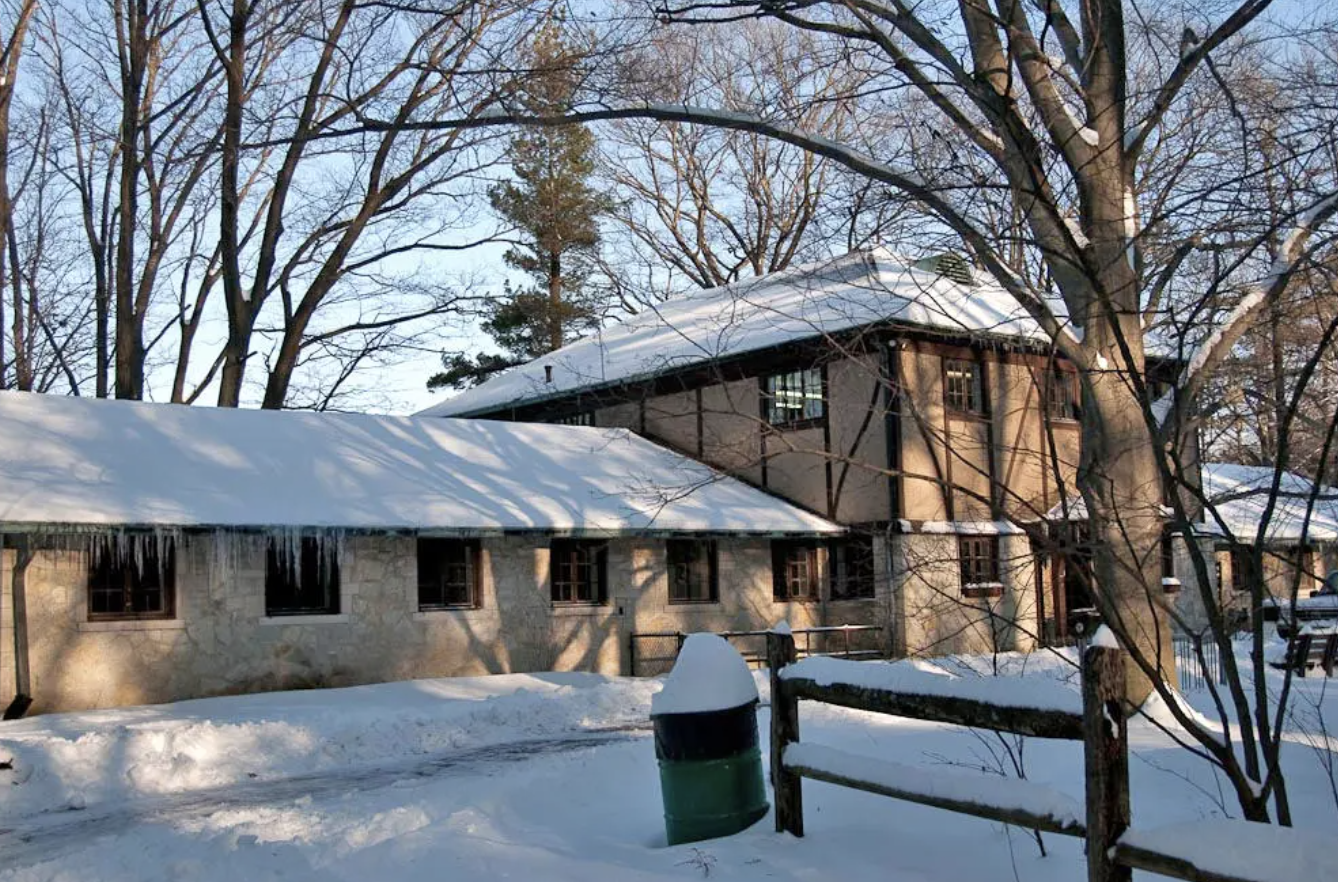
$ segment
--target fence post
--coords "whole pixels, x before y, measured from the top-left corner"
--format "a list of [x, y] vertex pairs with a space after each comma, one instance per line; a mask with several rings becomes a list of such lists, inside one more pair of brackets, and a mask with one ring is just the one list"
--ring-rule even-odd
[[1125, 710], [1125, 663], [1122, 650], [1103, 646], [1096, 640], [1082, 654], [1082, 682], [1086, 801], [1088, 882], [1131, 882], [1132, 870], [1111, 860], [1110, 850], [1130, 825], [1130, 807], [1127, 726]]
[[775, 804], [775, 828], [777, 832], [788, 832], [795, 836], [803, 836], [802, 790], [800, 776], [785, 769], [783, 759], [785, 747], [799, 740], [798, 700], [788, 693], [780, 676], [781, 669], [796, 661], [796, 649], [793, 634], [772, 632], [767, 633], [767, 655], [771, 692], [771, 735], [770, 739], [771, 773]]

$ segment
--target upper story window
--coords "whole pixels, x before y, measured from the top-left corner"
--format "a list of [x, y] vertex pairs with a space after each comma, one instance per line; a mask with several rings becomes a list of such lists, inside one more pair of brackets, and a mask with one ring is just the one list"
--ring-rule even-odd
[[1076, 373], [1051, 368], [1046, 375], [1045, 402], [1047, 415], [1052, 419], [1067, 420], [1078, 420], [1080, 413], [1080, 398]]
[[417, 541], [418, 604], [420, 610], [430, 610], [460, 608], [475, 608], [481, 606], [480, 553], [478, 541], [465, 539], [420, 537]]
[[763, 391], [764, 416], [771, 426], [790, 427], [807, 424], [825, 417], [826, 406], [821, 368], [809, 368], [801, 370], [772, 375], [764, 378]]
[[562, 425], [583, 426], [595, 426], [595, 417], [593, 411], [585, 411], [571, 414], [552, 420], [552, 424]]
[[717, 543], [712, 540], [683, 540], [668, 540], [666, 544], [669, 585], [669, 602], [674, 603], [708, 603], [718, 601], [718, 556]]
[[875, 563], [873, 540], [868, 536], [855, 536], [848, 539], [833, 543], [831, 547], [832, 563], [831, 599], [836, 600], [871, 598], [875, 596]]
[[958, 540], [961, 583], [964, 589], [988, 587], [992, 588], [999, 585], [1000, 578], [999, 555], [999, 544], [996, 536], [960, 536]]
[[137, 555], [120, 554], [113, 548], [96, 549], [91, 553], [87, 587], [87, 607], [89, 620], [153, 619], [169, 619], [175, 617], [175, 543], [169, 540], [161, 548], [146, 547]]
[[779, 602], [795, 600], [818, 600], [821, 569], [822, 547], [819, 543], [799, 541], [773, 541], [773, 583], [774, 599]]
[[1236, 592], [1245, 592], [1249, 590], [1250, 584], [1249, 575], [1251, 564], [1251, 553], [1248, 548], [1237, 546], [1230, 549], [1231, 589]]
[[569, 603], [602, 604], [607, 602], [607, 542], [594, 540], [554, 539], [550, 546], [551, 599], [553, 603]]
[[340, 613], [340, 568], [335, 543], [323, 543], [312, 537], [303, 537], [295, 550], [271, 539], [266, 552], [265, 613], [267, 617], [298, 615], [334, 615]]
[[944, 405], [951, 410], [980, 415], [984, 414], [984, 403], [981, 367], [978, 363], [966, 360], [949, 358], [944, 360]]

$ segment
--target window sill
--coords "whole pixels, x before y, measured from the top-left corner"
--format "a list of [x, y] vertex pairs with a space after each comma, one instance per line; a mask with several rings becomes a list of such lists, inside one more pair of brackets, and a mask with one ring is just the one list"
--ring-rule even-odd
[[606, 615], [611, 615], [616, 611], [609, 603], [562, 603], [560, 604], [551, 604], [551, 614], [556, 617], [596, 617]]
[[949, 418], [966, 421], [985, 422], [989, 422], [989, 416], [983, 413], [955, 408], [949, 406], [945, 406], [945, 412]]
[[767, 422], [766, 427], [773, 432], [780, 432], [797, 431], [821, 427], [825, 421], [825, 417], [814, 417], [794, 421], [778, 423], [773, 423]]
[[818, 604], [822, 602], [819, 597], [793, 597], [785, 598], [773, 596], [773, 603], [780, 604], [796, 603], [801, 604]]
[[348, 614], [308, 614], [304, 615], [278, 616], [263, 616], [258, 620], [261, 626], [307, 625], [330, 624], [348, 624], [352, 620]]
[[477, 606], [462, 606], [458, 607], [448, 607], [419, 610], [411, 614], [412, 621], [430, 621], [457, 616], [464, 614], [470, 614], [484, 612], [483, 607]]
[[963, 585], [962, 590], [963, 597], [969, 599], [982, 599], [997, 598], [1002, 596], [1004, 587], [1002, 583], [979, 583]]
[[83, 621], [78, 623], [78, 630], [82, 632], [113, 632], [183, 630], [187, 626], [182, 619], [134, 619]]
[[829, 598], [829, 602], [836, 603], [874, 603], [877, 599], [876, 595], [868, 596], [842, 597], [833, 597]]

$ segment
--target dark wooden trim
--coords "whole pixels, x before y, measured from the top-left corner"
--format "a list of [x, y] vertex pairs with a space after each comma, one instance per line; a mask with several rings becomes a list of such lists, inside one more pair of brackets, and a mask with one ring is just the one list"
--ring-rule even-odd
[[[982, 351], [977, 358], [977, 368], [980, 372], [981, 406], [985, 419], [986, 433], [985, 445], [987, 458], [986, 467], [989, 492], [989, 504], [992, 519], [999, 520], [1002, 516], [1002, 486], [999, 477], [996, 446], [996, 427], [991, 387], [994, 371], [989, 370]], [[1004, 380], [1003, 371], [999, 369], [999, 379]]]
[[[895, 321], [880, 322], [691, 365], [661, 373], [613, 381], [539, 399], [465, 412], [459, 416], [544, 422], [573, 410], [578, 397], [584, 406], [606, 407], [703, 387], [755, 377], [867, 353], [890, 336], [923, 344], [925, 352], [940, 354], [948, 352], [971, 359], [973, 352], [992, 352], [997, 359], [1046, 363], [1054, 359], [1049, 346], [1040, 341], [1030, 342], [1021, 338], [955, 334]], [[1150, 367], [1155, 359], [1148, 357]]]
[[829, 382], [828, 365], [824, 362], [820, 367], [821, 386], [823, 402], [822, 429], [823, 440], [825, 493], [827, 516], [830, 520], [836, 518], [834, 489], [831, 434], [831, 404]]
[[895, 521], [903, 518], [904, 478], [902, 423], [901, 409], [903, 389], [902, 356], [900, 340], [887, 340], [884, 345], [884, 361], [888, 383], [885, 394], [885, 449], [888, 471], [889, 519]]
[[[947, 521], [956, 521], [955, 488], [953, 465], [954, 458], [951, 437], [951, 426], [952, 412], [947, 403], [947, 383], [946, 370], [947, 358], [941, 351], [938, 355], [940, 388], [939, 402], [943, 411], [942, 427], [944, 459], [944, 477], [945, 485], [943, 489], [944, 506]], [[932, 439], [926, 439], [929, 443], [929, 447], [932, 454]]]
[[704, 442], [704, 414], [703, 389], [699, 386], [695, 391], [696, 419], [697, 451], [697, 458], [703, 461], [705, 457]]

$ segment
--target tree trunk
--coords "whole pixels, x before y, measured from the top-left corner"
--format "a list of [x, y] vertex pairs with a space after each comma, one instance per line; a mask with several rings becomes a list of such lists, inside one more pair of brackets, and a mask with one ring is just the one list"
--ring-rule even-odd
[[121, 122], [120, 129], [121, 175], [119, 186], [119, 225], [116, 254], [115, 278], [116, 326], [116, 358], [115, 381], [117, 399], [141, 399], [143, 395], [145, 349], [142, 334], [142, 317], [135, 308], [135, 241], [138, 206], [139, 160], [137, 139], [148, 49], [147, 40], [148, 0], [131, 0], [125, 8], [124, 35], [125, 43], [121, 80]]
[[561, 348], [563, 344], [563, 312], [561, 270], [561, 254], [555, 250], [549, 253], [548, 281], [550, 314], [549, 315], [549, 343], [550, 351], [555, 351]]

